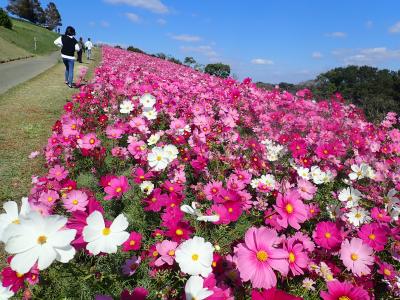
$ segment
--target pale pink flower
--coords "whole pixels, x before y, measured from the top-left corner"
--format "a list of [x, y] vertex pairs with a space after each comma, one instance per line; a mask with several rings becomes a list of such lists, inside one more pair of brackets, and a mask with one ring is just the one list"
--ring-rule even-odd
[[352, 238], [351, 241], [347, 240], [343, 241], [340, 252], [340, 257], [343, 263], [349, 271], [352, 271], [355, 275], [360, 276], [370, 274], [371, 270], [370, 270], [369, 266], [373, 265], [374, 261], [373, 250], [368, 244], [363, 243], [362, 239], [356, 238]]

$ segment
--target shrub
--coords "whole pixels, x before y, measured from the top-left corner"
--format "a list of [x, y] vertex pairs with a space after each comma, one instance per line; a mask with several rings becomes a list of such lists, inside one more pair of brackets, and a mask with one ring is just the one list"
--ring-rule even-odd
[[0, 26], [2, 26], [8, 29], [12, 29], [12, 22], [10, 18], [6, 12], [2, 9], [0, 7]]

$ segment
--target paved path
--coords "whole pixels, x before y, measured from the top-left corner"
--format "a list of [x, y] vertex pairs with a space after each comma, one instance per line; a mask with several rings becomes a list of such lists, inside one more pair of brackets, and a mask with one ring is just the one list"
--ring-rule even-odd
[[0, 64], [0, 94], [15, 86], [32, 78], [46, 70], [57, 63], [60, 56], [59, 50], [50, 54], [46, 56], [39, 56], [31, 58], [14, 61]]

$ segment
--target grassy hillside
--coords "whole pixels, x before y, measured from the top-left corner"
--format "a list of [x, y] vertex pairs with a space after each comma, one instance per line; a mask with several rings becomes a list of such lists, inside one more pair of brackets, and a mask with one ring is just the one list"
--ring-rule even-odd
[[[12, 19], [13, 24], [13, 28], [12, 30], [0, 27], [0, 49], [0, 61], [5, 61], [12, 60], [32, 55], [43, 55], [58, 49], [53, 43], [58, 36], [58, 34], [36, 25], [26, 22]], [[34, 50], [34, 40], [35, 36], [37, 40], [37, 51]]]

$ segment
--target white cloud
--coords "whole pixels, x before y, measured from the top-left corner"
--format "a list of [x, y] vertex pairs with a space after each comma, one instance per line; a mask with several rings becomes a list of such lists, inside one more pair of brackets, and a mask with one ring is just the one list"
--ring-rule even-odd
[[207, 45], [203, 45], [195, 47], [189, 46], [182, 46], [180, 47], [181, 51], [186, 52], [186, 53], [189, 52], [198, 53], [203, 55], [207, 57], [211, 60], [215, 59], [218, 55], [217, 53], [211, 46]]
[[125, 15], [131, 22], [136, 23], [140, 23], [141, 20], [139, 16], [133, 13], [125, 13]]
[[93, 27], [97, 24], [93, 21], [90, 21], [89, 24], [92, 28]]
[[163, 4], [160, 0], [103, 0], [106, 2], [112, 4], [123, 4], [131, 6], [136, 7], [142, 8], [150, 11], [156, 13], [164, 14], [169, 12], [169, 10], [167, 6]]
[[183, 34], [179, 35], [172, 35], [171, 37], [172, 39], [187, 42], [196, 42], [201, 40], [202, 39], [198, 36]]
[[400, 33], [400, 21], [399, 21], [389, 28], [389, 32], [392, 33]]
[[323, 56], [324, 55], [320, 52], [317, 51], [313, 52], [311, 56], [313, 57], [311, 58], [317, 59], [321, 59]]
[[327, 33], [326, 36], [334, 38], [344, 38], [348, 35], [347, 34], [346, 32], [330, 32], [332, 33]]
[[275, 63], [271, 60], [264, 59], [260, 58], [254, 58], [256, 59], [252, 59], [251, 62], [252, 64], [265, 65], [271, 65]]
[[366, 28], [368, 28], [369, 29], [373, 27], [373, 22], [370, 20], [368, 20], [365, 24]]
[[101, 27], [102, 27], [106, 28], [110, 26], [110, 23], [106, 21], [104, 21], [104, 20], [100, 22]]
[[163, 25], [162, 26], [166, 24], [168, 22], [164, 19], [160, 18], [158, 20], [157, 18], [157, 22], [159, 25]]
[[388, 61], [399, 60], [400, 62], [400, 49], [389, 49], [385, 47], [377, 47], [373, 48], [355, 49], [341, 50], [335, 51], [335, 55], [347, 65], [370, 65], [374, 66]]

